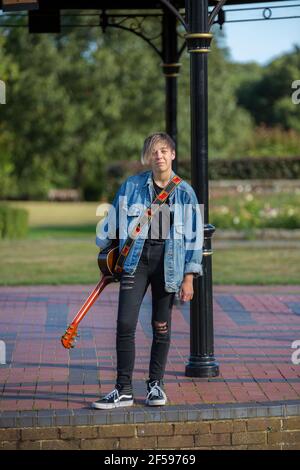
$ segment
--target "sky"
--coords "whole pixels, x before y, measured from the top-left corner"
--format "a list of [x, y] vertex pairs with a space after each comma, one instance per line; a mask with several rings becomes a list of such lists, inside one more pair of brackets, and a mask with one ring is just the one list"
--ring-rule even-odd
[[[299, 18], [257, 21], [234, 23], [225, 23], [222, 30], [225, 35], [225, 44], [229, 48], [231, 55], [231, 60], [235, 62], [242, 62], [255, 61], [264, 66], [276, 57], [292, 50], [294, 44], [300, 45], [300, 0], [289, 0], [277, 2], [266, 2], [262, 4], [234, 5], [224, 8], [227, 21], [232, 20], [254, 18], [263, 18], [262, 14], [263, 10], [241, 11], [235, 12], [228, 10], [251, 8], [260, 6], [264, 7], [283, 6], [286, 8], [274, 8], [272, 11], [272, 18], [291, 16], [299, 16]], [[220, 26], [214, 25], [212, 31], [213, 32], [215, 28]], [[293, 7], [287, 7], [287, 5], [293, 5]]]

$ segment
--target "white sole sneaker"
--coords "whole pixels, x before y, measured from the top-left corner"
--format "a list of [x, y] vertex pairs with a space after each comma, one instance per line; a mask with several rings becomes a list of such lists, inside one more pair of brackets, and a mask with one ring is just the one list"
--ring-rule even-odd
[[92, 408], [99, 409], [107, 410], [108, 409], [112, 409], [120, 407], [126, 407], [131, 406], [134, 404], [134, 400], [126, 400], [118, 402], [112, 403], [103, 403], [95, 402], [91, 404]]
[[155, 380], [151, 382], [147, 381], [148, 385], [147, 386], [148, 391], [145, 403], [148, 406], [161, 406], [166, 404], [167, 402], [167, 398], [166, 394], [160, 385], [159, 386], [160, 381]]
[[162, 406], [166, 404], [167, 402], [167, 397], [164, 391], [162, 390], [161, 389], [162, 397], [158, 398], [151, 399], [147, 398], [146, 399], [145, 404], [148, 406]]
[[168, 400], [164, 399], [150, 400], [146, 399], [145, 404], [148, 406], [161, 406], [166, 404]]

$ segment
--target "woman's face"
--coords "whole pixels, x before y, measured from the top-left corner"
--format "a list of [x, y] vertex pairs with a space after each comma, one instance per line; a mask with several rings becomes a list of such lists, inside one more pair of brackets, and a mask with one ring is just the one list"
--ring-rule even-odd
[[170, 147], [167, 142], [163, 141], [159, 141], [153, 145], [150, 153], [149, 154], [149, 163], [153, 171], [158, 172], [163, 172], [172, 168], [172, 161], [175, 157], [175, 153]]

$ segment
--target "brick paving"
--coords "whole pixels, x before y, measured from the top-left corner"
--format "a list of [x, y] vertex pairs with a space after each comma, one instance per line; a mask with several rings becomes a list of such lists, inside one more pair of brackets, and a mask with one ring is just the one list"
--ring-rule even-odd
[[[107, 414], [97, 410], [90, 411], [90, 403], [99, 397], [99, 393], [105, 393], [111, 390], [115, 382], [116, 357], [114, 348], [117, 306], [119, 284], [109, 284], [82, 322], [79, 329], [80, 337], [74, 349], [68, 351], [61, 346], [60, 337], [94, 286], [52, 286], [0, 287], [0, 339], [6, 343], [6, 364], [0, 365], [0, 405], [2, 424], [15, 424], [16, 416], [22, 416], [22, 424], [32, 425], [34, 417], [39, 416], [39, 423], [52, 423], [53, 415], [59, 424], [70, 423], [70, 418], [76, 416], [76, 424], [91, 422], [89, 417], [96, 414], [98, 422], [123, 422], [130, 418], [127, 410], [120, 421], [120, 414], [111, 413], [108, 421]], [[284, 405], [294, 409], [294, 414], [300, 414], [300, 366], [292, 363], [292, 342], [300, 339], [300, 286], [214, 286], [215, 356], [220, 365], [220, 376], [208, 379], [192, 378], [185, 377], [185, 364], [189, 356], [189, 304], [179, 303], [173, 306], [172, 339], [165, 376], [165, 387], [169, 400], [168, 407], [158, 407], [161, 414], [167, 410], [171, 418], [179, 411], [186, 417], [195, 418], [196, 411], [214, 409], [212, 416], [223, 414], [230, 410], [250, 410], [270, 410], [273, 405], [273, 415], [281, 414]], [[144, 406], [145, 390], [152, 334], [150, 322], [151, 298], [149, 288], [142, 304], [136, 335], [136, 360], [134, 376], [135, 406], [129, 410], [135, 413], [134, 422], [143, 421], [144, 412], [155, 420], [155, 411]]]

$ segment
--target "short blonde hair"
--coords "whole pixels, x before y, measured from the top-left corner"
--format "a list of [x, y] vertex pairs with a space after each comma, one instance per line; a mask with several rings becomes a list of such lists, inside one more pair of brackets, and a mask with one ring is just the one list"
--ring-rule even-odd
[[156, 143], [162, 141], [167, 143], [167, 144], [170, 148], [172, 152], [175, 151], [175, 143], [173, 140], [167, 133], [163, 132], [157, 132], [150, 135], [145, 139], [142, 150], [141, 155], [141, 162], [143, 165], [147, 164], [153, 147]]

